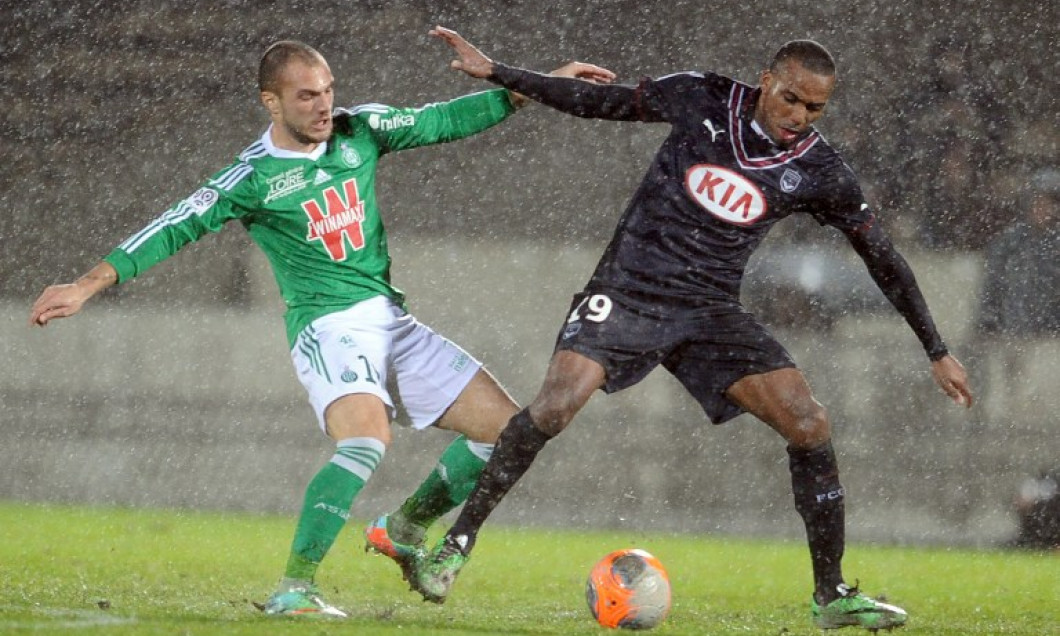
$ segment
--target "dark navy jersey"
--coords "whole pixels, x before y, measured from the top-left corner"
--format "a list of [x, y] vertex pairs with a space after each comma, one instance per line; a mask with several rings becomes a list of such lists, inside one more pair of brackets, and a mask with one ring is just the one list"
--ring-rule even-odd
[[760, 90], [718, 74], [682, 73], [642, 81], [638, 86], [604, 85], [540, 74], [495, 63], [490, 80], [574, 116], [617, 120], [670, 123], [671, 130], [619, 222], [614, 235], [588, 285], [590, 289], [619, 291], [651, 313], [664, 313], [670, 308], [709, 306], [717, 302], [738, 303], [740, 286], [748, 259], [776, 221], [800, 212], [844, 233], [885, 295], [906, 319], [933, 360], [947, 354], [910, 268], [877, 224], [854, 175], [835, 150], [812, 128], [788, 149], [779, 148], [752, 120]]
[[683, 73], [642, 81], [634, 94], [634, 107], [641, 121], [670, 123], [672, 127], [618, 225], [616, 232], [593, 276], [590, 287], [612, 287], [636, 292], [648, 298], [665, 298], [693, 304], [722, 299], [736, 301], [747, 260], [774, 224], [793, 213], [811, 214], [820, 222], [849, 232], [870, 222], [872, 217], [852, 171], [819, 133], [812, 129], [787, 151], [778, 147], [762, 133], [752, 120], [758, 89], [716, 74]]

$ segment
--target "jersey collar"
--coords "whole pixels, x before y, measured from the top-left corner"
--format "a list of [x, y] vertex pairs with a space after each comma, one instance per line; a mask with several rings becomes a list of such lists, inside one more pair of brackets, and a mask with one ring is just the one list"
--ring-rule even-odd
[[[808, 133], [792, 147], [786, 150], [777, 147], [761, 128], [753, 118], [754, 106], [760, 94], [760, 89], [753, 89], [738, 82], [734, 82], [729, 95], [729, 135], [734, 155], [742, 168], [750, 170], [774, 168], [804, 156], [821, 138], [814, 128], [810, 128]], [[749, 151], [742, 132], [746, 122], [755, 134], [761, 135], [768, 141], [773, 153], [755, 156]]]
[[261, 138], [261, 142], [269, 154], [274, 157], [284, 159], [303, 159], [315, 161], [319, 159], [327, 150], [327, 141], [320, 144], [310, 153], [299, 152], [280, 148], [274, 145], [271, 138], [271, 132], [274, 126], [271, 123]]

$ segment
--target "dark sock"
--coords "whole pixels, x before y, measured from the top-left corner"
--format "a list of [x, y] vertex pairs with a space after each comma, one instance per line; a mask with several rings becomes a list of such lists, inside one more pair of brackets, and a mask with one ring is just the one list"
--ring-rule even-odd
[[551, 438], [535, 426], [526, 408], [515, 415], [501, 434], [476, 486], [468, 498], [458, 518], [445, 537], [448, 541], [460, 546], [465, 555], [470, 552], [480, 527], [506, 494], [529, 468], [537, 454]]
[[839, 481], [837, 463], [831, 442], [811, 450], [788, 448], [789, 460], [795, 505], [805, 524], [815, 583], [815, 595], [819, 603], [828, 603], [838, 597], [837, 586], [843, 582], [841, 563], [845, 545], [844, 491]]

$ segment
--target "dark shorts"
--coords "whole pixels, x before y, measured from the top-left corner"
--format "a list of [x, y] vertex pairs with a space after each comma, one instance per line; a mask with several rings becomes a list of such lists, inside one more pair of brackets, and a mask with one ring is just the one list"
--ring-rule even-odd
[[612, 291], [602, 292], [586, 291], [575, 296], [566, 323], [557, 340], [556, 349], [576, 352], [601, 364], [606, 372], [605, 392], [610, 393], [635, 385], [660, 363], [673, 374], [700, 404], [713, 423], [720, 424], [745, 411], [726, 397], [725, 392], [733, 383], [745, 376], [796, 366], [786, 349], [749, 313], [736, 303], [719, 303], [708, 307], [686, 308], [668, 308], [662, 312], [658, 306], [647, 309], [640, 303]]

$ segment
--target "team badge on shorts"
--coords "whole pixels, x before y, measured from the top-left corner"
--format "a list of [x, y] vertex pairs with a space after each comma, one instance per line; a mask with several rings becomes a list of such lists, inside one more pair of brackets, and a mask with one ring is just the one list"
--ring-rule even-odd
[[574, 336], [579, 333], [582, 327], [582, 323], [574, 323], [566, 325], [563, 331], [562, 339], [566, 340]]

